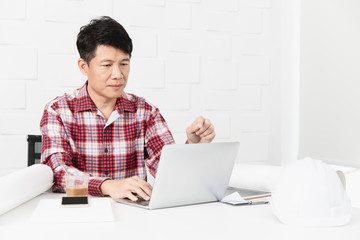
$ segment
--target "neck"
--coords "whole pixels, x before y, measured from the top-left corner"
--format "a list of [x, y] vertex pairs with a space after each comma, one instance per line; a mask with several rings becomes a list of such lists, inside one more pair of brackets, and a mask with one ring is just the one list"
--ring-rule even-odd
[[114, 109], [117, 99], [107, 99], [102, 97], [95, 94], [92, 94], [91, 91], [88, 91], [88, 93], [91, 99], [95, 105], [97, 109], [101, 112], [106, 119], [107, 120], [110, 116]]
[[97, 108], [103, 115], [106, 119], [107, 120], [108, 120], [110, 116], [113, 111], [115, 106], [116, 100], [115, 101], [113, 104], [102, 103], [104, 104], [98, 104], [94, 102], [94, 103]]

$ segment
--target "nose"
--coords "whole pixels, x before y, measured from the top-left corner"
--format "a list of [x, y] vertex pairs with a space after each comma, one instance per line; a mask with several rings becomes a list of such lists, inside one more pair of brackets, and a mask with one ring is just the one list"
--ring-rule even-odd
[[123, 75], [119, 66], [117, 66], [114, 64], [112, 71], [111, 78], [114, 79], [122, 79], [123, 77]]

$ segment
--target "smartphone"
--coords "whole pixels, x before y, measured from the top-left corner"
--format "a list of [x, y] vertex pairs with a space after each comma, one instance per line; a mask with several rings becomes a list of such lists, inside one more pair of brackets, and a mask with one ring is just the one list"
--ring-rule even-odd
[[60, 203], [64, 206], [69, 206], [73, 205], [78, 206], [78, 205], [82, 206], [86, 205], [87, 207], [88, 203], [88, 198], [87, 196], [83, 196], [81, 197], [62, 197], [62, 202]]

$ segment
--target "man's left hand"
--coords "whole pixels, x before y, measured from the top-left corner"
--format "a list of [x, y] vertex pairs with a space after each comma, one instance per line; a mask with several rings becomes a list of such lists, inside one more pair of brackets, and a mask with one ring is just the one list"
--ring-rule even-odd
[[215, 129], [209, 119], [206, 119], [201, 116], [200, 115], [186, 130], [187, 137], [188, 139], [188, 143], [192, 144], [195, 143], [210, 143], [215, 137]]

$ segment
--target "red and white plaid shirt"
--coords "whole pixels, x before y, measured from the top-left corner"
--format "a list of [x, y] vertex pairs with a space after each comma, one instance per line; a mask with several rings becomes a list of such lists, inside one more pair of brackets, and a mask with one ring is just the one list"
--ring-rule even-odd
[[157, 108], [147, 102], [143, 99], [132, 94], [123, 93], [122, 97], [118, 98], [112, 115], [106, 120], [87, 94], [87, 82], [83, 87], [79, 88], [72, 94], [65, 94], [55, 99], [46, 105], [40, 124], [42, 135], [42, 147], [41, 162], [51, 167], [54, 173], [54, 183], [52, 191], [65, 192], [65, 173], [60, 164], [64, 164], [68, 171], [81, 171], [90, 173], [89, 194], [98, 196], [102, 195], [99, 187], [105, 179], [122, 179], [137, 175], [146, 180], [146, 165], [153, 176], [155, 176], [162, 147], [167, 144], [175, 143], [167, 124]]

